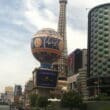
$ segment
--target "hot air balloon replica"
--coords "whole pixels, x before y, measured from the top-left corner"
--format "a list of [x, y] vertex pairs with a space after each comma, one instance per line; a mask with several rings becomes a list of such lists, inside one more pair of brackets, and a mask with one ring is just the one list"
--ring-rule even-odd
[[36, 81], [37, 87], [40, 88], [52, 88], [56, 87], [58, 76], [58, 72], [53, 70], [52, 70], [51, 66], [52, 68], [52, 63], [56, 61], [60, 58], [62, 50], [63, 50], [63, 40], [57, 32], [52, 29], [48, 28], [45, 28], [41, 30], [36, 33], [32, 39], [31, 44], [31, 48], [33, 56], [38, 60], [41, 64], [40, 68], [37, 70]]

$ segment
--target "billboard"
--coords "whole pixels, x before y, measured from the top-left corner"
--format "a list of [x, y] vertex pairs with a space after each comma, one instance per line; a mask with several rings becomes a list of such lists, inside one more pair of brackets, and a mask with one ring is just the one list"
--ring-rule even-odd
[[52, 88], [56, 87], [57, 83], [57, 79], [58, 75], [57, 71], [48, 70], [40, 69], [37, 71], [37, 76], [36, 74], [37, 79], [36, 77], [37, 81], [36, 79], [37, 87], [51, 88]]
[[32, 49], [37, 48], [49, 48], [58, 50], [62, 51], [63, 49], [63, 45], [64, 47], [63, 41], [57, 37], [58, 38], [51, 37], [53, 36], [47, 36], [49, 37], [45, 36], [44, 37], [42, 36], [43, 37], [39, 36], [41, 37], [36, 37], [32, 39], [31, 43], [31, 47]]

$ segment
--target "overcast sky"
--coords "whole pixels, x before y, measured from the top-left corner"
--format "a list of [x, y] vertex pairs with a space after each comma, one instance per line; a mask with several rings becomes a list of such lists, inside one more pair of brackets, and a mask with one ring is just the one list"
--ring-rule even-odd
[[[34, 34], [39, 30], [46, 27], [52, 28], [56, 30], [57, 30], [58, 21], [59, 9], [59, 4], [58, 0], [0, 0], [0, 42], [1, 40], [0, 47], [0, 92], [2, 92], [3, 91], [5, 86], [14, 86], [15, 84], [19, 84], [24, 85], [28, 79], [32, 76], [32, 71], [34, 68], [39, 66], [39, 64], [32, 55], [31, 52], [30, 44], [33, 33]], [[70, 53], [77, 48], [86, 48], [87, 46], [87, 15], [89, 10], [95, 6], [101, 4], [106, 3], [110, 3], [110, 0], [68, 0], [67, 9], [67, 35], [68, 53]]]

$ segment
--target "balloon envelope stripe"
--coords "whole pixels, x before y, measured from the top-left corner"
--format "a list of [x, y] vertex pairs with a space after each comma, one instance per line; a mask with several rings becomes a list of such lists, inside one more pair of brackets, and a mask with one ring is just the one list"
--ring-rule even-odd
[[61, 52], [55, 49], [45, 48], [36, 48], [32, 49], [33, 54], [34, 53], [41, 52], [45, 52], [46, 51], [48, 53], [53, 53], [59, 55], [61, 55]]

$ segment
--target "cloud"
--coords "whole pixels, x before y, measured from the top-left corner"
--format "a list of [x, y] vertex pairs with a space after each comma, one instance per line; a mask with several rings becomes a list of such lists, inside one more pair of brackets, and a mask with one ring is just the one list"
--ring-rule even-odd
[[1, 40], [0, 47], [0, 90], [3, 91], [3, 88], [6, 86], [17, 84], [19, 84], [24, 85], [27, 80], [32, 76], [32, 70], [37, 66], [38, 68], [39, 64], [33, 57], [31, 53], [30, 42], [31, 42], [32, 34], [36, 31], [36, 27], [28, 22], [28, 21], [24, 15], [25, 9], [23, 2], [23, 0], [11, 0], [10, 3], [6, 0], [1, 0], [0, 3], [0, 34], [0, 42]]
[[73, 30], [72, 28], [68, 27], [67, 30], [68, 34], [67, 35], [68, 39], [67, 37], [68, 41], [67, 39], [68, 49], [68, 53], [70, 53], [77, 48], [84, 49], [82, 48], [87, 48], [87, 36], [85, 31], [81, 31]]
[[[57, 30], [59, 11], [59, 0], [9, 0], [0, 0], [0, 42], [1, 40], [0, 47], [0, 89], [3, 90], [3, 87], [9, 85], [20, 84], [24, 85], [26, 81], [27, 81], [29, 77], [32, 77], [32, 71], [34, 68], [39, 66], [39, 62], [32, 56], [31, 51], [30, 44], [33, 33], [34, 34], [40, 29], [47, 27], [56, 29]], [[87, 46], [87, 16], [89, 9], [90, 9], [95, 6], [100, 4], [109, 2], [109, 0], [84, 0], [83, 2], [80, 0], [68, 0], [67, 9], [67, 34], [68, 54], [72, 51], [77, 48], [86, 48]]]
[[6, 53], [4, 57], [4, 55], [0, 55], [0, 86], [2, 91], [3, 89], [2, 87], [7, 85], [11, 85], [18, 84], [24, 85], [27, 80], [31, 77], [32, 77], [32, 73], [33, 69], [37, 66], [38, 68], [39, 64], [33, 57], [31, 53], [31, 50], [29, 46], [26, 46], [26, 47], [20, 50], [10, 51], [9, 54], [8, 52], [6, 56]]
[[27, 0], [26, 6], [27, 10], [25, 12], [25, 16], [27, 17], [28, 21], [39, 29], [47, 27], [54, 28], [56, 27], [55, 16], [54, 15], [50, 10], [46, 9], [40, 11], [38, 7], [36, 8], [34, 8], [31, 0]]

